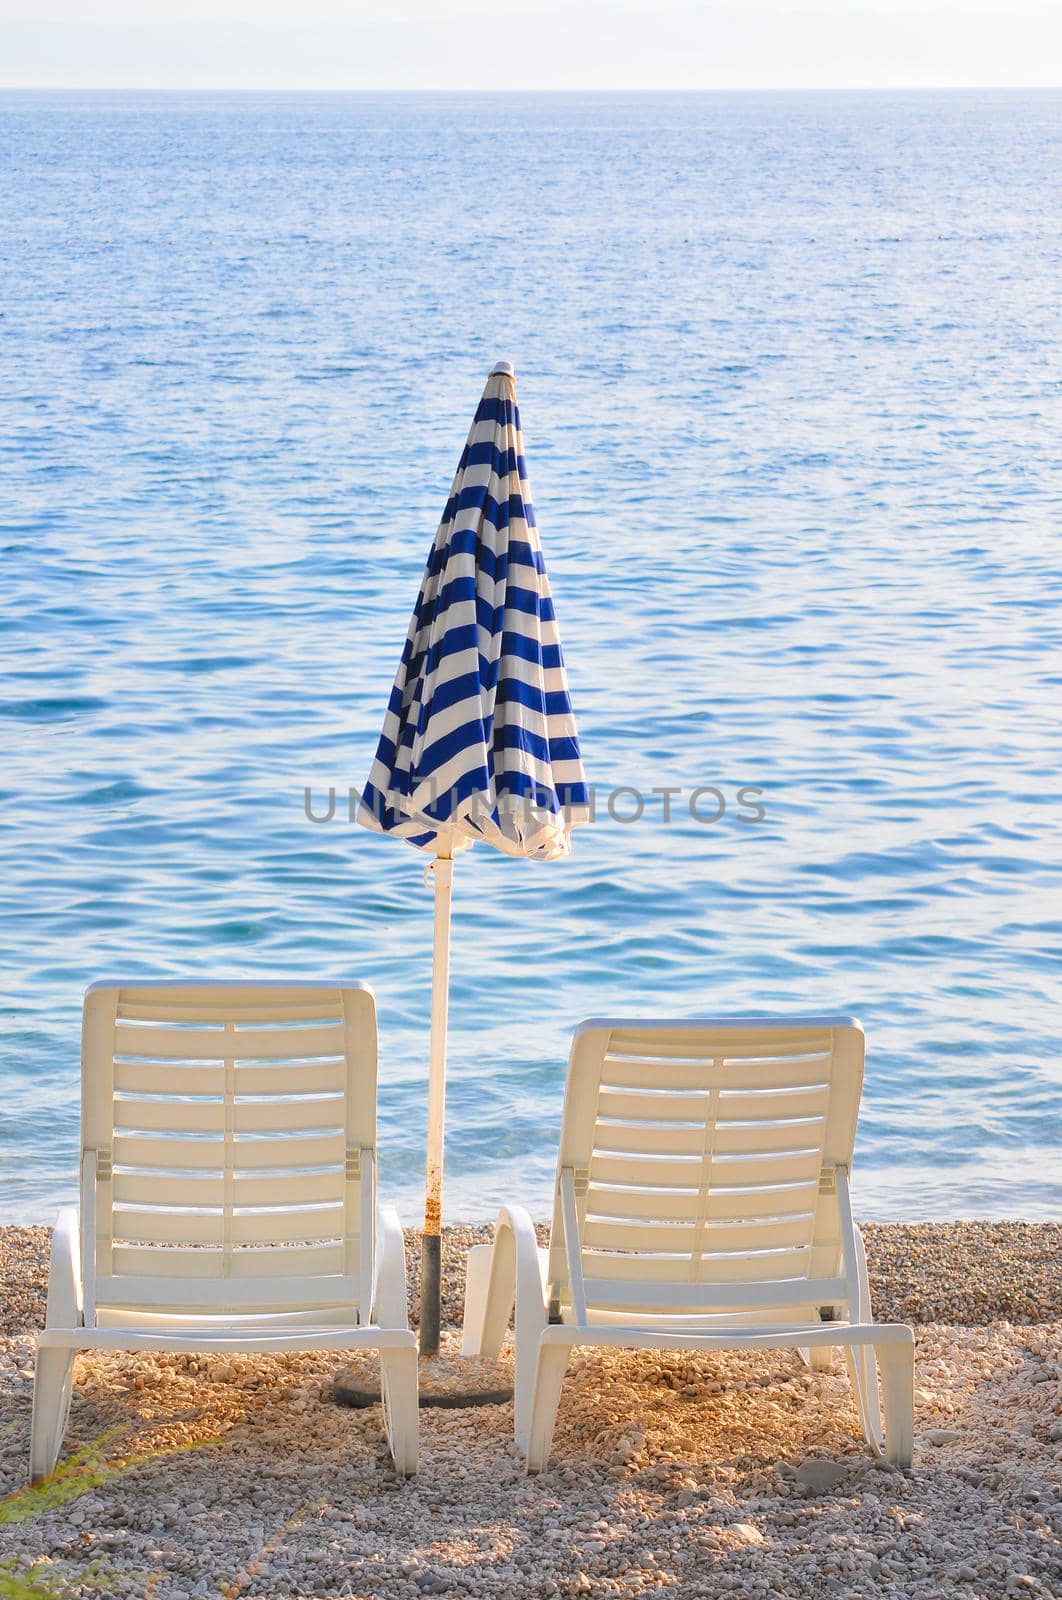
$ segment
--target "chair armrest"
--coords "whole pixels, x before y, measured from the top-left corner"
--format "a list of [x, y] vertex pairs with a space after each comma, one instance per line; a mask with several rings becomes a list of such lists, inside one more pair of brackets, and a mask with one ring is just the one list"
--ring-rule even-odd
[[408, 1302], [404, 1240], [397, 1210], [390, 1206], [380, 1206], [377, 1217], [378, 1264], [372, 1318], [373, 1323], [380, 1328], [408, 1329]]
[[539, 1248], [533, 1223], [524, 1207], [512, 1206], [502, 1208], [497, 1220], [490, 1262], [490, 1269], [478, 1340], [474, 1336], [476, 1330], [470, 1329], [467, 1344], [471, 1351], [496, 1360], [502, 1344], [514, 1304], [517, 1336], [530, 1337], [546, 1325], [545, 1277], [547, 1253]]
[[78, 1214], [74, 1207], [66, 1207], [59, 1212], [52, 1236], [45, 1326], [49, 1329], [70, 1329], [83, 1326], [83, 1304], [80, 1262], [80, 1246]]
[[462, 1327], [461, 1356], [477, 1357], [480, 1353], [493, 1257], [493, 1243], [472, 1246], [467, 1253], [465, 1264], [465, 1285]]
[[855, 1257], [855, 1267], [858, 1295], [856, 1306], [850, 1308], [854, 1320], [861, 1323], [872, 1323], [874, 1319], [872, 1308], [868, 1269], [862, 1233], [858, 1226], [853, 1223], [853, 1233]]

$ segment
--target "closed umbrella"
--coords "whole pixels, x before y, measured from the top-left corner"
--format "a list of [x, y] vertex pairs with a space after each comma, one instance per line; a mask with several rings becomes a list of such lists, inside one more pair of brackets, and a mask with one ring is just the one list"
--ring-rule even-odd
[[396, 677], [370, 778], [362, 794], [358, 819], [372, 829], [404, 839], [430, 856], [435, 908], [428, 1106], [428, 1143], [421, 1293], [421, 1351], [436, 1354], [439, 1340], [442, 1176], [451, 899], [454, 855], [480, 840], [507, 854], [548, 861], [569, 853], [571, 827], [589, 818], [589, 800], [550, 591], [526, 471], [513, 367], [503, 362], [494, 366], [483, 392], [431, 551]]

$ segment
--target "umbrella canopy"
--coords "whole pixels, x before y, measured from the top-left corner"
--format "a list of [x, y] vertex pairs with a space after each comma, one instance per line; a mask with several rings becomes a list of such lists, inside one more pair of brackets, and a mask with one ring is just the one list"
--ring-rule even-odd
[[570, 828], [588, 818], [588, 797], [549, 584], [532, 506], [512, 367], [499, 362], [487, 380], [428, 560], [369, 780], [363, 793], [359, 821], [438, 854], [449, 855], [480, 839], [509, 854], [548, 860], [569, 853]]
[[439, 1339], [441, 1203], [452, 856], [480, 839], [508, 854], [550, 861], [569, 853], [571, 827], [589, 819], [589, 800], [549, 584], [534, 516], [511, 365], [499, 362], [490, 374], [465, 445], [421, 585], [368, 784], [363, 791], [358, 820], [432, 854], [435, 902], [425, 1221], [422, 1264], [421, 1351], [433, 1355]]

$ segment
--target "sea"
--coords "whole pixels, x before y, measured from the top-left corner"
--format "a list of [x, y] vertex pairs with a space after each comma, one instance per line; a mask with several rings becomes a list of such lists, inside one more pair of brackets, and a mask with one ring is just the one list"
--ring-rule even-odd
[[371, 982], [380, 1014], [380, 1190], [415, 1222], [422, 1198], [433, 904], [417, 851], [350, 822], [350, 794], [366, 779], [421, 573], [480, 391], [495, 359], [515, 363], [529, 470], [596, 814], [562, 863], [524, 863], [477, 845], [455, 867], [445, 1203], [447, 1220], [487, 1220], [502, 1199], [549, 1211], [569, 1037], [583, 1017], [841, 1012], [862, 1020], [869, 1053], [852, 1182], [858, 1215], [879, 1220], [1057, 1215], [1062, 1064], [1062, 475], [1062, 93], [1017, 91], [795, 94], [1, 94], [0, 119], [0, 1220], [44, 1221], [77, 1191], [80, 1004], [90, 981], [188, 976], [335, 976]]

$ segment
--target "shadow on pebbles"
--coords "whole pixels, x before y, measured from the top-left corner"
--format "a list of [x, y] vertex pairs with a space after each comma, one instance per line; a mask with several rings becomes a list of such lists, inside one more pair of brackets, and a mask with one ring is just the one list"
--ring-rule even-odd
[[512, 1405], [421, 1412], [421, 1471], [414, 1481], [395, 1478], [383, 1443], [380, 1409], [341, 1409], [329, 1397], [339, 1361], [319, 1355], [223, 1357], [96, 1355], [81, 1357], [61, 1472], [43, 1491], [23, 1494], [33, 1367], [33, 1334], [12, 1331], [0, 1344], [0, 1572], [31, 1576], [40, 1595], [99, 1595], [174, 1600], [184, 1597], [358, 1596], [416, 1600], [423, 1595], [661, 1597], [696, 1600], [722, 1595], [981, 1600], [1062, 1593], [1057, 1465], [1062, 1441], [1058, 1323], [990, 1321], [981, 1326], [919, 1325], [915, 1469], [905, 1475], [876, 1464], [863, 1448], [839, 1358], [832, 1374], [810, 1374], [792, 1354], [681, 1356], [651, 1352], [575, 1352], [562, 1399], [550, 1471], [529, 1480], [512, 1445]]

